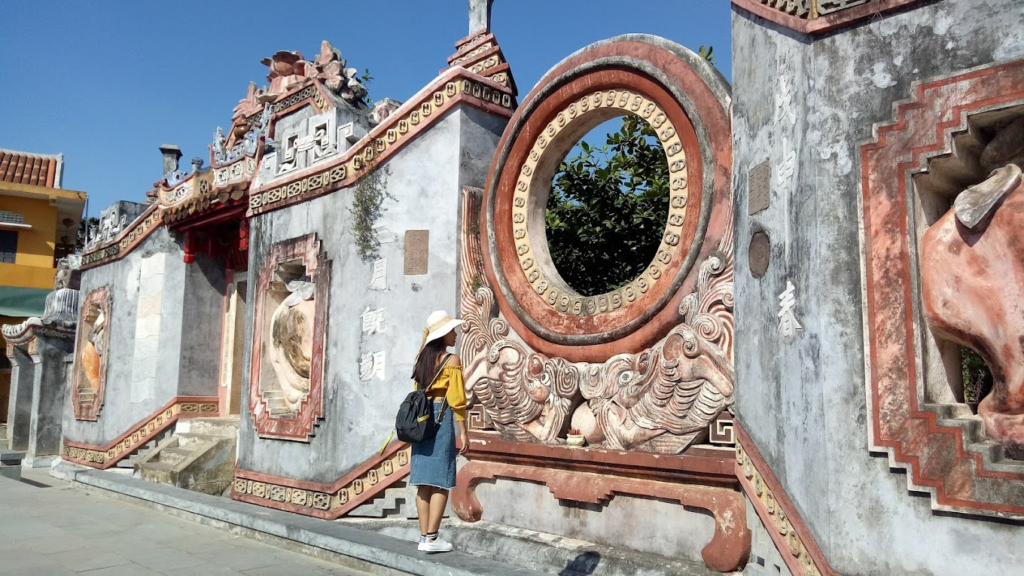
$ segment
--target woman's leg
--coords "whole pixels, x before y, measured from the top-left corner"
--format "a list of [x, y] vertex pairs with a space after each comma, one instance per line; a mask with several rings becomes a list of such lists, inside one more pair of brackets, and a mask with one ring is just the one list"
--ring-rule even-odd
[[430, 486], [422, 485], [418, 487], [416, 499], [416, 505], [421, 535], [425, 535], [431, 532], [430, 528], [430, 518], [432, 497], [435, 489]]
[[433, 533], [438, 531], [448, 501], [449, 491], [443, 489], [435, 488], [429, 500], [429, 519], [428, 530], [424, 533]]

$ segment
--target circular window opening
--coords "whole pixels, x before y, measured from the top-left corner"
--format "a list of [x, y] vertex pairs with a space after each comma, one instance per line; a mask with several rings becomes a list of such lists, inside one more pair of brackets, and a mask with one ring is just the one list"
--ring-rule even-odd
[[553, 179], [546, 207], [545, 224], [547, 243], [552, 261], [563, 281], [582, 296], [597, 296], [620, 288], [638, 277], [654, 259], [665, 232], [670, 200], [669, 174], [666, 155], [653, 127], [637, 115], [627, 115], [613, 118], [597, 126], [581, 138], [562, 161]]

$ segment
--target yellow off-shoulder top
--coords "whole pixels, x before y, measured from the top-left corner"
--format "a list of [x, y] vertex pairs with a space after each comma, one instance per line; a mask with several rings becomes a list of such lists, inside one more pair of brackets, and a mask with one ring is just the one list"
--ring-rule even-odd
[[447, 402], [457, 421], [464, 421], [466, 417], [467, 400], [463, 378], [462, 367], [446, 365], [441, 371], [440, 375], [435, 380], [426, 390], [426, 395], [432, 399], [447, 398]]

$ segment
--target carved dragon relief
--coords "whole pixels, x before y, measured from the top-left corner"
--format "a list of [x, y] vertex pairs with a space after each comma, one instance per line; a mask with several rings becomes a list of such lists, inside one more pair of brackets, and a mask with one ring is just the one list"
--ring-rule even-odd
[[[618, 354], [601, 363], [572, 362], [535, 352], [513, 332], [498, 310], [492, 288], [484, 283], [478, 233], [464, 229], [462, 302], [463, 334], [461, 348], [470, 403], [483, 411], [485, 423], [509, 440], [550, 444], [564, 443], [568, 426], [579, 429], [593, 447], [677, 454], [701, 439], [709, 424], [733, 403], [733, 253], [731, 224], [716, 250], [701, 263], [695, 288], [678, 306], [683, 321], [652, 347], [635, 354]], [[467, 190], [466, 205], [478, 204]], [[476, 221], [471, 212], [463, 220]]]

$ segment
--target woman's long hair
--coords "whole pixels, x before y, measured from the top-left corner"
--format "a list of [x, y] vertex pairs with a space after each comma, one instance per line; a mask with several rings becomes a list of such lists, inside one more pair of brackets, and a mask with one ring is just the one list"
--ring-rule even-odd
[[438, 369], [441, 354], [445, 352], [446, 348], [443, 337], [432, 340], [427, 343], [420, 352], [417, 357], [412, 375], [413, 380], [419, 384], [420, 388], [425, 390], [433, 383], [432, 380]]

